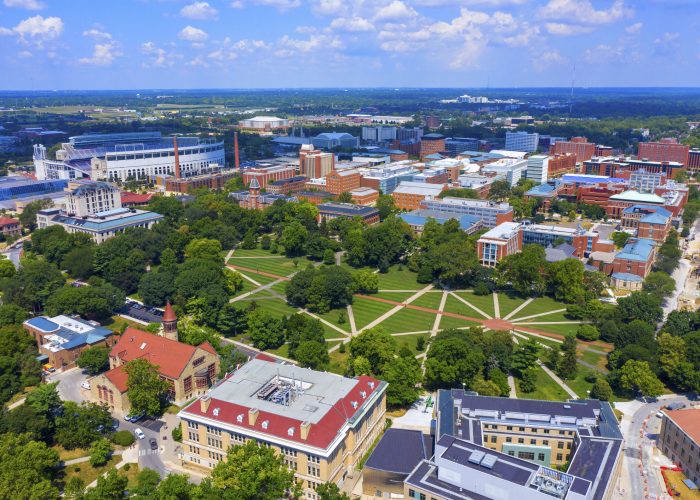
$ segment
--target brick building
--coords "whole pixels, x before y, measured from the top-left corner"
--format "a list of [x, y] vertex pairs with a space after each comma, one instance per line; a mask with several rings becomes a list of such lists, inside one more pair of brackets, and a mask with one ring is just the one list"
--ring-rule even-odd
[[311, 190], [298, 191], [295, 195], [298, 200], [308, 202], [317, 205], [331, 200], [335, 197], [330, 193], [325, 191]]
[[[445, 151], [445, 137], [442, 135], [437, 133], [423, 134], [423, 136], [420, 142], [420, 153], [419, 155], [421, 160], [425, 160], [426, 157], [432, 154], [436, 154]], [[402, 144], [401, 149], [405, 149]]]
[[576, 155], [569, 153], [565, 154], [556, 154], [549, 157], [548, 164], [548, 178], [553, 178], [561, 176], [568, 173], [574, 173], [576, 168]]
[[700, 409], [694, 408], [673, 410], [663, 410], [663, 416], [657, 445], [670, 460], [681, 467], [686, 477], [696, 484], [700, 484]]
[[661, 162], [676, 162], [681, 164], [687, 166], [689, 162], [689, 146], [678, 143], [678, 140], [674, 138], [664, 138], [657, 142], [640, 142], [638, 145], [638, 158], [640, 159]]
[[576, 162], [579, 163], [589, 160], [594, 156], [596, 147], [594, 143], [590, 143], [586, 137], [575, 137], [568, 141], [557, 141], [550, 149], [550, 154], [574, 154], [576, 157]]
[[621, 216], [621, 224], [624, 229], [633, 230], [638, 237], [649, 239], [662, 243], [668, 235], [672, 226], [672, 214], [663, 207], [639, 204], [641, 205], [633, 205], [624, 209]]
[[643, 279], [651, 272], [656, 254], [656, 242], [652, 240], [641, 238], [631, 238], [622, 250], [616, 254], [612, 264], [611, 269], [607, 270], [607, 274], [618, 273], [626, 273], [639, 276]]
[[227, 170], [220, 170], [216, 172], [187, 177], [177, 178], [173, 176], [162, 176], [156, 180], [162, 179], [160, 184], [164, 186], [166, 192], [172, 193], [185, 194], [197, 189], [204, 188], [212, 190], [219, 190], [223, 189], [228, 181], [236, 177], [237, 172], [231, 169]]
[[264, 189], [269, 182], [285, 179], [288, 179], [296, 176], [296, 167], [292, 165], [276, 165], [268, 167], [256, 167], [243, 170], [242, 175], [244, 185], [248, 186], [254, 178], [256, 179], [260, 187]]
[[337, 195], [360, 187], [362, 177], [360, 171], [356, 169], [348, 169], [344, 170], [335, 170], [326, 175], [326, 190], [332, 194]]
[[335, 167], [335, 158], [334, 154], [316, 150], [310, 145], [304, 145], [300, 150], [299, 157], [300, 174], [308, 178], [312, 179], [324, 177], [333, 171]]
[[626, 178], [630, 177], [628, 173], [643, 169], [649, 173], [661, 173], [670, 179], [674, 178], [675, 174], [684, 169], [684, 165], [677, 162], [662, 162], [647, 160], [636, 159], [628, 157], [611, 157], [599, 158], [597, 157], [583, 162], [583, 173], [587, 174]]
[[2, 216], [4, 217], [0, 217], [0, 232], [4, 238], [12, 237], [16, 237], [21, 235], [21, 229], [20, 220], [12, 218]]
[[379, 192], [371, 188], [359, 187], [350, 191], [349, 191], [352, 197], [352, 203], [360, 205], [364, 205], [369, 206], [376, 204], [379, 196]]
[[278, 180], [268, 183], [266, 190], [271, 193], [280, 194], [288, 194], [296, 191], [303, 190], [308, 180], [305, 176], [295, 176], [287, 179]]
[[687, 167], [690, 172], [696, 172], [700, 171], [700, 149], [693, 149], [689, 151], [689, 158]]
[[413, 182], [405, 181], [400, 183], [398, 187], [392, 192], [392, 197], [394, 198], [396, 207], [402, 210], [413, 210], [420, 207], [423, 200], [437, 198], [444, 189], [445, 186], [441, 184], [434, 184], [422, 182]]
[[492, 201], [450, 197], [446, 197], [441, 199], [427, 199], [421, 202], [420, 208], [423, 208], [448, 215], [452, 215], [456, 218], [461, 215], [472, 215], [480, 217], [485, 228], [492, 228], [504, 222], [513, 222], [514, 214], [512, 206], [505, 202], [498, 202]]
[[520, 224], [515, 222], [504, 222], [493, 228], [482, 235], [477, 242], [477, 247], [478, 259], [482, 266], [489, 267], [494, 267], [506, 256], [520, 252], [523, 245], [523, 235]]

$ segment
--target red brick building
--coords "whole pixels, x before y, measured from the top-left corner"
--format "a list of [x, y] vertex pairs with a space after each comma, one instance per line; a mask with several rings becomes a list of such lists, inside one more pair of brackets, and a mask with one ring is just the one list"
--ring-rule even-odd
[[353, 169], [349, 169], [345, 170], [335, 170], [326, 175], [326, 191], [336, 195], [353, 190], [360, 187], [362, 177], [359, 170]]
[[700, 149], [693, 149], [689, 151], [689, 158], [687, 168], [690, 172], [696, 172], [700, 171]]
[[328, 153], [313, 149], [314, 146], [306, 145], [301, 148], [299, 153], [300, 167], [300, 174], [312, 179], [324, 177], [333, 171], [335, 167], [335, 157], [333, 153]]
[[575, 137], [568, 141], [556, 142], [550, 149], [550, 154], [574, 154], [578, 163], [589, 160], [594, 156], [596, 147], [594, 143], [590, 143], [586, 137]]
[[294, 194], [299, 201], [303, 201], [318, 205], [322, 203], [327, 202], [333, 199], [334, 197], [331, 193], [324, 191], [312, 191], [306, 190], [304, 191], [300, 191]]
[[643, 238], [653, 240], [661, 244], [668, 235], [672, 226], [672, 213], [662, 207], [646, 205], [634, 205], [623, 210], [621, 218], [621, 224], [623, 228], [635, 231], [638, 238]]
[[564, 154], [556, 154], [549, 157], [548, 164], [548, 170], [547, 174], [548, 178], [555, 178], [567, 173], [574, 173], [576, 168], [576, 155], [569, 153]]
[[432, 133], [431, 134], [427, 134], [422, 137], [420, 143], [420, 157], [422, 161], [429, 155], [439, 153], [445, 150], [445, 138], [442, 134]]
[[595, 150], [595, 156], [599, 157], [603, 157], [612, 156], [614, 151], [612, 147], [603, 145], [596, 145]]
[[0, 217], [0, 231], [5, 238], [10, 237], [15, 237], [20, 236], [21, 232], [21, 228], [20, 221], [16, 219], [7, 217]]
[[671, 138], [664, 138], [657, 142], [640, 142], [638, 146], [638, 158], [651, 161], [666, 162], [677, 162], [687, 166], [689, 162], [689, 146], [678, 143], [677, 139]]
[[504, 222], [485, 233], [478, 240], [477, 245], [478, 259], [482, 266], [489, 267], [494, 267], [506, 256], [520, 252], [523, 245], [523, 235], [521, 225], [515, 222]]
[[261, 188], [266, 188], [267, 184], [273, 181], [292, 178], [296, 176], [296, 168], [292, 165], [287, 166], [281, 165], [282, 166], [258, 167], [246, 169], [242, 172], [242, 176], [244, 185], [248, 186], [254, 177]]
[[427, 128], [432, 129], [436, 129], [440, 127], [442, 122], [441, 123], [441, 119], [437, 116], [425, 116], [425, 121]]
[[396, 207], [402, 210], [414, 210], [420, 208], [422, 200], [433, 199], [438, 197], [440, 193], [444, 190], [445, 186], [441, 184], [434, 184], [422, 182], [416, 182], [402, 181], [399, 185], [392, 193], [392, 197], [394, 198]]
[[364, 187], [359, 187], [350, 191], [349, 191], [352, 197], [352, 203], [360, 205], [366, 205], [368, 206], [376, 204], [379, 196], [379, 192], [375, 189]]
[[625, 246], [622, 251], [616, 254], [609, 272], [610, 274], [621, 273], [633, 274], [645, 278], [651, 271], [656, 255], [656, 243], [651, 240], [640, 238], [631, 238]]
[[271, 193], [288, 194], [296, 191], [303, 190], [308, 179], [303, 176], [296, 176], [289, 178], [270, 182], [267, 186], [267, 191]]

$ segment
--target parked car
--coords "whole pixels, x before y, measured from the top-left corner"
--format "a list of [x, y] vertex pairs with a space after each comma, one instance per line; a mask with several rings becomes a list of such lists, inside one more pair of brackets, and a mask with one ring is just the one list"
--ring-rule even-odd
[[139, 439], [144, 439], [145, 437], [145, 435], [141, 429], [137, 428], [134, 431], [135, 436]]
[[671, 403], [666, 406], [666, 409], [671, 410], [675, 410], [682, 409], [686, 407], [686, 404], [681, 402], [673, 402], [675, 403]]
[[119, 420], [117, 419], [113, 419], [112, 422], [112, 430], [116, 431], [119, 428], [120, 424]]
[[156, 450], [158, 449], [158, 445], [156, 439], [152, 438], [150, 438], [149, 442], [151, 450]]
[[128, 413], [124, 418], [125, 420], [133, 423], [137, 422], [143, 418], [144, 414], [143, 413], [137, 414], [139, 413], [133, 414], [135, 413]]
[[88, 390], [92, 389], [91, 388], [91, 386], [89, 382], [85, 381], [81, 383], [81, 388]]
[[658, 411], [656, 414], [656, 417], [659, 418], [663, 418], [664, 414], [662, 411]]

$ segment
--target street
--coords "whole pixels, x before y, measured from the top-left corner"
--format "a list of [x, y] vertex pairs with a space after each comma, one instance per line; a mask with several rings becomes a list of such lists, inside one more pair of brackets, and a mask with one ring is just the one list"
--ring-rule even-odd
[[625, 439], [622, 472], [618, 485], [615, 498], [666, 498], [659, 466], [671, 464], [669, 460], [656, 448], [656, 441], [660, 428], [661, 419], [656, 417], [656, 413], [662, 408], [674, 402], [680, 402], [690, 405], [688, 398], [682, 395], [669, 395], [652, 402], [633, 401], [625, 403], [617, 403], [616, 407], [625, 412], [621, 425]]

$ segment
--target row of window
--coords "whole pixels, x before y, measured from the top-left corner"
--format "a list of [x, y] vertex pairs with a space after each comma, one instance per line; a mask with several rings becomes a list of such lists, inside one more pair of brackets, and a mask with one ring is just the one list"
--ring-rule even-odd
[[[106, 159], [113, 161], [120, 161], [142, 159], [163, 158], [174, 157], [174, 150], [170, 151], [149, 153], [127, 154], [107, 155]], [[196, 154], [202, 154], [217, 151], [223, 151], [223, 147], [207, 147], [209, 148], [191, 149], [178, 148], [178, 155], [181, 157]]]
[[[521, 426], [516, 429], [520, 432], [527, 432], [527, 431], [535, 433], [537, 432], [541, 432], [545, 434], [550, 434], [551, 430], [547, 428], [527, 427], [523, 427]], [[576, 432], [569, 430], [564, 430], [558, 429], [558, 435], [574, 435]], [[484, 429], [499, 429], [499, 425], [495, 424], [484, 424]], [[515, 428], [515, 426], [506, 426], [506, 431], [513, 431]]]

